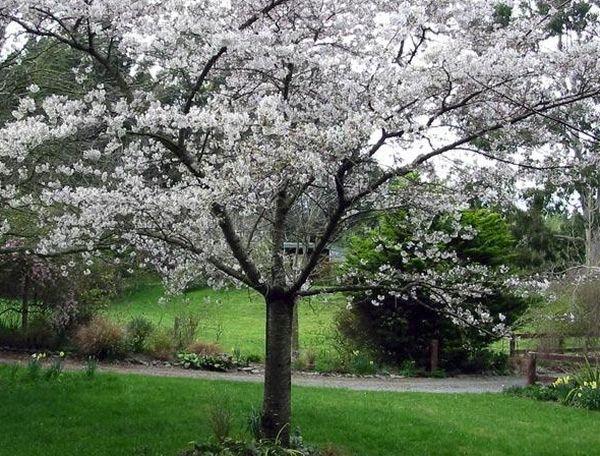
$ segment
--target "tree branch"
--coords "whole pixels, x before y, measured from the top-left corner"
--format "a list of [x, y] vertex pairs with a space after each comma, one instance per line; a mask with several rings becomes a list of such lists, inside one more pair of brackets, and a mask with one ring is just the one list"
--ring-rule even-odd
[[214, 203], [211, 208], [212, 213], [217, 219], [218, 224], [234, 256], [237, 260], [250, 282], [252, 287], [264, 293], [265, 289], [260, 273], [248, 255], [242, 244], [240, 237], [236, 233], [231, 220], [224, 207], [218, 203]]

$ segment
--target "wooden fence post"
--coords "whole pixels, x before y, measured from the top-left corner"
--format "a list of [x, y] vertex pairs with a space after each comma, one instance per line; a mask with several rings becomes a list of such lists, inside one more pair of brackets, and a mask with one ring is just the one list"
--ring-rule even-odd
[[560, 337], [558, 340], [558, 353], [564, 353], [565, 351], [565, 339], [564, 337]]
[[439, 365], [439, 340], [434, 338], [431, 342], [430, 349], [430, 372], [434, 372], [438, 369]]
[[516, 349], [516, 337], [513, 335], [512, 335], [509, 342], [509, 355], [511, 358], [514, 357]]
[[526, 376], [526, 384], [531, 385], [535, 383], [537, 379], [536, 368], [537, 361], [535, 353], [528, 353], [526, 360], [525, 372]]

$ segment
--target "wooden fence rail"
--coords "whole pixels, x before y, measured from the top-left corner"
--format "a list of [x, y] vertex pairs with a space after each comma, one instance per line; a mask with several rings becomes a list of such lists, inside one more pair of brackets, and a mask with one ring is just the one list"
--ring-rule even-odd
[[[522, 369], [525, 376], [527, 384], [532, 384], [539, 380], [549, 380], [553, 377], [541, 377], [538, 373], [538, 361], [546, 361], [553, 363], [583, 364], [587, 361], [596, 363], [600, 363], [600, 334], [590, 334], [586, 335], [576, 334], [534, 333], [515, 333], [509, 339], [509, 347], [510, 357], [516, 359], [522, 359]], [[518, 348], [518, 342], [523, 340], [531, 340], [544, 341], [552, 340], [557, 341], [555, 345], [547, 350], [542, 350], [530, 347], [526, 348]], [[585, 343], [581, 343], [577, 346], [568, 347], [566, 344], [567, 339], [586, 339]], [[590, 343], [589, 339], [599, 339], [593, 340]]]
[[[525, 355], [531, 351], [531, 348], [518, 349], [518, 342], [521, 340], [556, 340], [557, 342], [556, 346], [552, 348], [552, 351], [556, 353], [585, 353], [597, 351], [600, 351], [600, 334], [590, 334], [586, 335], [576, 334], [564, 334], [542, 333], [515, 333], [509, 339], [509, 353], [511, 357], [518, 355]], [[565, 347], [565, 341], [570, 338], [587, 338], [598, 339], [592, 344], [584, 344], [587, 346], [569, 347]]]
[[541, 379], [537, 373], [537, 364], [538, 360], [557, 361], [578, 364], [584, 364], [587, 362], [591, 362], [600, 363], [600, 353], [596, 353], [585, 356], [554, 353], [534, 352], [528, 352], [526, 358], [524, 369], [527, 384], [530, 385]]

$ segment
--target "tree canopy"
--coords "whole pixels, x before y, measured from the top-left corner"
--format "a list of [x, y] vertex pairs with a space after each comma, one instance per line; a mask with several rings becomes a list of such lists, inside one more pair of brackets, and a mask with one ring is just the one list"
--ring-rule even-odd
[[[502, 163], [535, 167], [539, 159], [530, 151], [556, 137], [547, 122], [572, 127], [561, 110], [572, 103], [589, 107], [600, 94], [600, 58], [597, 21], [577, 21], [576, 35], [586, 38], [557, 44], [545, 25], [577, 1], [561, 2], [540, 13], [538, 1], [510, 1], [500, 17], [496, 3], [482, 0], [424, 1], [254, 0], [236, 2], [161, 0], [0, 0], [0, 28], [65, 46], [79, 55], [72, 70], [84, 86], [83, 95], [42, 94], [34, 83], [0, 127], [0, 204], [13, 208], [30, 207], [45, 235], [33, 249], [39, 254], [74, 252], [93, 255], [99, 247], [132, 252], [144, 263], [152, 263], [179, 288], [202, 271], [216, 284], [226, 280], [255, 289], [266, 297], [268, 327], [263, 428], [266, 436], [287, 438], [290, 413], [290, 340], [292, 310], [298, 297], [317, 292], [331, 292], [340, 287], [314, 289], [311, 280], [326, 247], [363, 212], [395, 208], [409, 197], [434, 213], [446, 212], [448, 200], [409, 184], [401, 193], [390, 191], [390, 182], [417, 170], [426, 174], [432, 161], [449, 153], [468, 152]], [[301, 263], [288, 264], [282, 249], [290, 216], [305, 199], [319, 200], [323, 216], [315, 227], [313, 250]], [[498, 174], [471, 162], [490, 189], [498, 185]], [[0, 225], [1, 235], [15, 236], [8, 219]], [[33, 172], [37, 184], [34, 192], [28, 184]], [[383, 168], [381, 154], [393, 156]], [[4, 45], [12, 39], [9, 33], [2, 34]]]

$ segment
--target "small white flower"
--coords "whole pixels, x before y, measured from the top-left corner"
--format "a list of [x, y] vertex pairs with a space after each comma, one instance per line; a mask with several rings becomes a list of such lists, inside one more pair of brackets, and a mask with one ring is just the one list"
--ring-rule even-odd
[[101, 152], [99, 150], [93, 149], [89, 149], [91, 150], [86, 150], [83, 154], [84, 159], [94, 161], [98, 160], [101, 156]]

